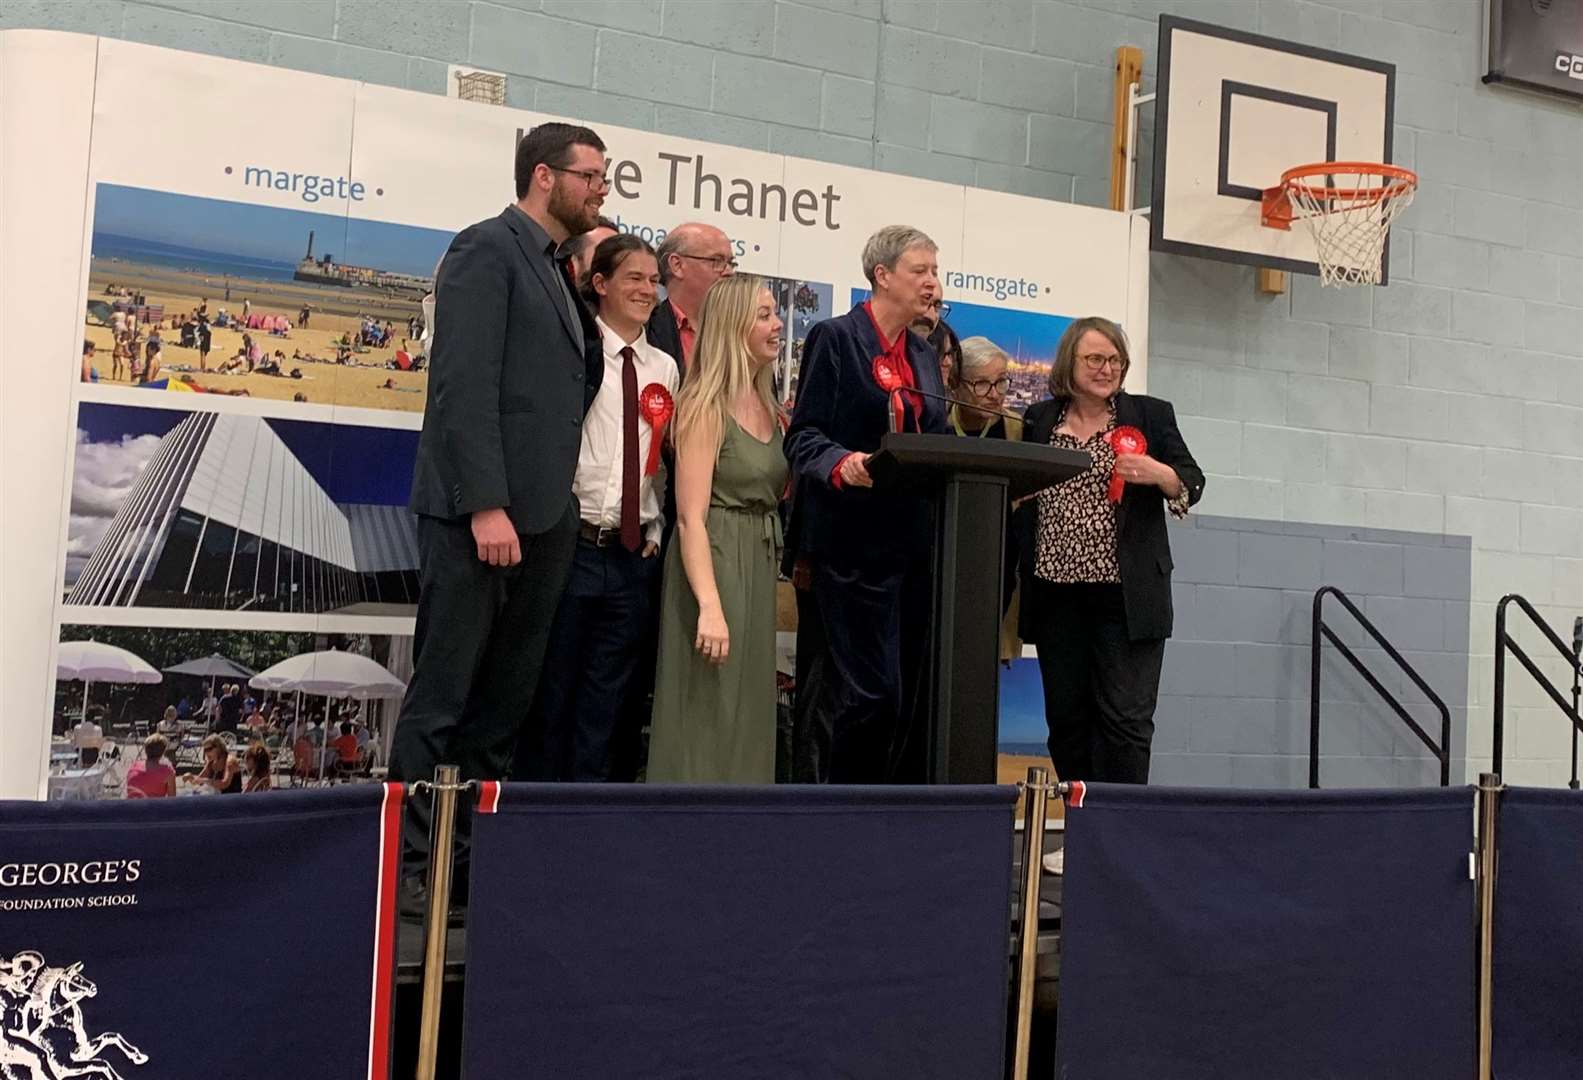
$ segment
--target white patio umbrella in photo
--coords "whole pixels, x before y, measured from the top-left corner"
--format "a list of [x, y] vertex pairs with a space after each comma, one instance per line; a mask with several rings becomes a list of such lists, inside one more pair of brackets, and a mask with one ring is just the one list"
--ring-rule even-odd
[[84, 680], [83, 719], [87, 717], [89, 693], [93, 681], [117, 684], [156, 684], [163, 681], [162, 673], [129, 650], [90, 640], [60, 643], [57, 654], [57, 680]]
[[[372, 698], [393, 697], [405, 694], [406, 684], [372, 659], [355, 653], [327, 650], [295, 656], [269, 667], [249, 680], [249, 686], [261, 690], [277, 692], [289, 691], [334, 697]], [[323, 777], [324, 753], [321, 745], [319, 756], [319, 774]], [[328, 723], [329, 710], [327, 701], [326, 718]]]

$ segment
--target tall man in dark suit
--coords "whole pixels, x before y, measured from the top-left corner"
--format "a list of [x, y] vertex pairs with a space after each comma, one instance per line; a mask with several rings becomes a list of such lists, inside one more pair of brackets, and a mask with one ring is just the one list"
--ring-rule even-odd
[[[420, 590], [413, 673], [394, 734], [390, 777], [407, 782], [428, 779], [438, 763], [456, 764], [467, 779], [505, 779], [520, 738], [522, 754], [540, 753], [536, 734], [522, 731], [535, 694], [551, 624], [567, 579], [577, 534], [578, 515], [572, 489], [586, 410], [603, 369], [596, 332], [555, 252], [566, 239], [594, 227], [607, 187], [604, 143], [588, 128], [550, 122], [530, 130], [517, 146], [515, 165], [517, 201], [498, 216], [471, 226], [456, 236], [439, 270], [428, 404], [418, 450], [411, 506], [419, 518]], [[426, 822], [416, 813], [408, 821], [409, 847], [427, 850]]]

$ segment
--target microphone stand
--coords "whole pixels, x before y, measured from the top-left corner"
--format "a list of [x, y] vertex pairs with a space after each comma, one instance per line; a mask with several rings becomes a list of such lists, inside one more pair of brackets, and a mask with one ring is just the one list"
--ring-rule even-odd
[[983, 414], [1008, 420], [1022, 420], [1019, 415], [1001, 410], [991, 409], [973, 402], [907, 387], [897, 387], [891, 391], [888, 397], [890, 433], [898, 433], [897, 416], [905, 410], [905, 400], [901, 411], [896, 409], [897, 395], [906, 394], [913, 394], [923, 398], [976, 411]]

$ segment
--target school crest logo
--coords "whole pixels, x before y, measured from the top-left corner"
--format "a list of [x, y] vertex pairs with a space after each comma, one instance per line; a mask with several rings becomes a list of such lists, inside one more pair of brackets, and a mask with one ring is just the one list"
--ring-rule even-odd
[[112, 1047], [123, 1061], [140, 1067], [149, 1057], [118, 1033], [110, 1032], [91, 1038], [87, 1035], [82, 1003], [96, 995], [98, 987], [83, 975], [81, 961], [65, 967], [50, 967], [40, 953], [28, 950], [9, 958], [0, 953], [0, 1080], [127, 1080], [105, 1056]]

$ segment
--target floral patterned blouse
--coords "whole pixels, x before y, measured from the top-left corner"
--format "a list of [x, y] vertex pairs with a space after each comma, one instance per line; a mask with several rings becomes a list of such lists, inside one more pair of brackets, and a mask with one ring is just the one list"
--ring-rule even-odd
[[[1050, 439], [1051, 446], [1088, 452], [1094, 462], [1089, 469], [1057, 485], [1042, 490], [1037, 496], [1038, 518], [1034, 572], [1039, 579], [1052, 583], [1120, 583], [1117, 543], [1116, 504], [1110, 503], [1107, 490], [1117, 457], [1106, 435], [1117, 425], [1114, 400], [1105, 426], [1084, 441], [1059, 430], [1065, 420], [1065, 406], [1056, 418]], [[1166, 504], [1176, 518], [1187, 516], [1189, 497], [1184, 484], [1181, 492]]]

